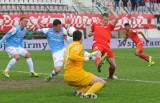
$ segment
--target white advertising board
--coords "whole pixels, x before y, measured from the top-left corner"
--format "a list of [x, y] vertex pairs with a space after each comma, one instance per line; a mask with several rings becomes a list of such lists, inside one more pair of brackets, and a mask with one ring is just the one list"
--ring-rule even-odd
[[[48, 50], [50, 49], [48, 45], [47, 40], [24, 40], [24, 48], [28, 50]], [[142, 39], [144, 44], [144, 48], [155, 48], [160, 47], [160, 38], [150, 38], [148, 43], [146, 42]], [[92, 45], [92, 39], [84, 39], [82, 44], [84, 49], [91, 49]], [[135, 46], [135, 44], [129, 39], [119, 48], [134, 48]], [[124, 39], [111, 39], [111, 45], [110, 43], [111, 48], [118, 48], [118, 44]], [[3, 43], [0, 47], [0, 51], [3, 51], [5, 48], [4, 44], [6, 43]], [[66, 43], [64, 44], [68, 45], [68, 43]]]

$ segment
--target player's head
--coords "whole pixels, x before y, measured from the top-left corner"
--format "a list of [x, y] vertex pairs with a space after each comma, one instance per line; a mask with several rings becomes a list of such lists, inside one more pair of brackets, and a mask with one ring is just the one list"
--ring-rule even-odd
[[62, 24], [60, 20], [59, 19], [55, 19], [53, 22], [53, 27], [55, 30], [55, 31], [59, 32], [61, 30]]
[[104, 24], [108, 24], [109, 20], [109, 14], [108, 13], [104, 13], [103, 15], [102, 13], [102, 23]]
[[130, 24], [128, 23], [126, 23], [124, 24], [125, 30], [129, 31], [130, 27]]
[[27, 26], [28, 21], [28, 17], [21, 17], [20, 20], [20, 24], [21, 28], [23, 28]]
[[73, 32], [73, 41], [79, 41], [81, 44], [82, 40], [82, 32], [78, 30], [77, 30]]

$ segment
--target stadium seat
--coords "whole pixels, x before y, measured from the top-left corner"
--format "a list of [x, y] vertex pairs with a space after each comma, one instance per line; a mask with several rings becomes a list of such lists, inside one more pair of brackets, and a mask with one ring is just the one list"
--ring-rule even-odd
[[1, 5], [2, 4], [5, 4], [5, 0], [0, 0]]
[[9, 4], [11, 2], [8, 0], [4, 0], [5, 2], [5, 4]]
[[23, 0], [19, 3], [24, 4], [29, 4], [30, 1], [33, 1], [31, 0]]

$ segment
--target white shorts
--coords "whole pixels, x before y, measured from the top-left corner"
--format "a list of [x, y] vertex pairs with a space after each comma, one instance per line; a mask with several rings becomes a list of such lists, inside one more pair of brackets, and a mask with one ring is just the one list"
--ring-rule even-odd
[[63, 64], [64, 52], [65, 48], [52, 54], [53, 61], [54, 63], [54, 67], [63, 66]]
[[16, 53], [17, 54], [21, 56], [25, 57], [26, 53], [28, 53], [28, 51], [21, 47], [15, 47], [9, 46], [11, 47], [8, 47], [4, 50], [8, 53], [9, 57], [13, 57]]

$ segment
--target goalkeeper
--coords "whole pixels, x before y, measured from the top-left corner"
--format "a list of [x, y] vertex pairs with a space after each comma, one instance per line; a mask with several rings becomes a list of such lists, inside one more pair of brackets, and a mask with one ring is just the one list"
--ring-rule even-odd
[[[82, 98], [97, 98], [97, 95], [95, 93], [100, 90], [100, 89], [106, 85], [106, 81], [98, 77], [91, 73], [87, 72], [83, 69], [83, 62], [88, 61], [90, 57], [100, 55], [100, 53], [96, 51], [92, 53], [87, 56], [84, 56], [82, 47], [81, 42], [82, 44], [82, 33], [78, 30], [73, 33], [73, 41], [66, 49], [64, 55], [64, 81], [68, 84], [72, 86], [78, 87], [77, 88], [77, 89], [74, 93], [74, 95], [79, 96]], [[87, 53], [86, 51], [85, 53]]]

